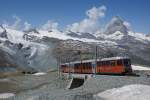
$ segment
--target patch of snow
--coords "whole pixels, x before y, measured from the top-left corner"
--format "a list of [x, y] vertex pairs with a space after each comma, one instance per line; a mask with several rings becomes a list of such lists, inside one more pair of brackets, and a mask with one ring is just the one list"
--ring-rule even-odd
[[6, 82], [11, 81], [9, 79], [5, 78], [4, 79], [0, 79], [0, 82]]
[[150, 70], [150, 68], [141, 66], [135, 65], [131, 65], [133, 70]]
[[117, 31], [111, 35], [110, 36], [111, 39], [117, 40], [121, 40], [124, 35], [124, 34], [119, 31]]
[[[31, 50], [32, 54], [35, 54], [39, 55], [39, 56], [44, 54], [49, 48], [47, 45], [39, 43], [32, 42], [29, 44], [32, 48], [32, 52]], [[33, 50], [33, 48], [34, 48], [34, 49]], [[30, 56], [31, 56], [31, 55], [30, 54]], [[33, 57], [33, 56], [32, 55], [32, 57]]]
[[7, 99], [15, 96], [15, 94], [13, 93], [0, 93], [0, 99]]
[[115, 42], [110, 41], [106, 40], [101, 40], [103, 41], [92, 39], [82, 38], [78, 38], [69, 36], [64, 33], [61, 33], [61, 32], [57, 30], [53, 30], [52, 32], [45, 31], [41, 31], [40, 29], [40, 32], [39, 30], [40, 34], [36, 34], [36, 36], [40, 36], [41, 37], [45, 36], [53, 38], [56, 38], [62, 40], [66, 40], [70, 39], [84, 42], [91, 42], [100, 43], [112, 45], [117, 45], [117, 43]]
[[33, 48], [32, 46], [32, 51], [29, 57], [30, 59], [35, 56], [37, 52], [37, 48]]
[[46, 75], [48, 73], [42, 72], [38, 72], [32, 75], [39, 76]]
[[97, 35], [100, 37], [104, 39], [119, 40], [121, 40], [124, 35], [124, 34], [119, 31], [117, 31], [114, 33], [109, 35], [107, 34], [103, 34]]
[[144, 42], [145, 40], [150, 41], [150, 36], [146, 36], [146, 34], [140, 33], [128, 32], [129, 35], [135, 37], [136, 40], [139, 40]]
[[[33, 32], [29, 34], [31, 34], [38, 37], [40, 39], [41, 39], [45, 36], [52, 38], [56, 38], [62, 40], [66, 40], [70, 39], [84, 42], [91, 42], [100, 43], [112, 45], [117, 45], [116, 42], [114, 42], [106, 40], [97, 40], [93, 39], [81, 38], [73, 37], [69, 36], [64, 33], [59, 31], [59, 30], [54, 29], [54, 30], [50, 32], [41, 30], [39, 30], [37, 31], [41, 34], [38, 34]], [[8, 37], [8, 40], [14, 43], [21, 43], [25, 45], [23, 46], [28, 45], [32, 43], [23, 39], [24, 32], [19, 31], [11, 29], [6, 29]]]
[[[69, 39], [82, 41], [85, 42], [100, 42], [97, 40], [92, 39], [82, 38], [82, 39], [69, 36], [56, 30], [51, 31], [53, 32], [42, 31], [38, 31], [41, 33], [40, 36], [40, 37], [47, 36], [52, 38], [56, 38], [61, 40], [65, 40]], [[38, 33], [37, 36], [39, 35]]]
[[8, 37], [8, 40], [12, 41], [14, 43], [22, 43], [26, 42], [23, 38], [24, 33], [23, 32], [11, 29], [6, 29]]
[[1, 34], [4, 30], [1, 26], [0, 28], [0, 32]]
[[132, 85], [127, 85], [119, 88], [115, 88], [108, 90], [105, 91], [97, 94], [97, 95], [94, 96], [97, 97], [103, 98], [107, 100], [149, 100], [150, 98], [150, 94], [149, 96], [150, 92], [150, 86], [146, 85], [138, 84], [134, 84]]
[[109, 46], [113, 45], [117, 45], [117, 43], [113, 41], [105, 40], [101, 40], [103, 41], [98, 41], [103, 44], [107, 44]]
[[8, 39], [0, 37], [0, 40], [4, 42], [5, 41]]

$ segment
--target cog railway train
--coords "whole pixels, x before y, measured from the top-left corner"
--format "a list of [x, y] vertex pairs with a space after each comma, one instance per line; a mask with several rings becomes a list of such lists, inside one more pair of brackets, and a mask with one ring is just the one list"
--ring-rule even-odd
[[95, 60], [96, 59], [88, 60], [78, 61], [66, 63], [64, 63], [60, 65], [60, 69], [62, 73], [66, 73], [83, 74], [123, 74], [132, 73], [131, 62], [132, 61], [128, 58], [124, 57], [112, 57], [110, 58], [99, 59]]

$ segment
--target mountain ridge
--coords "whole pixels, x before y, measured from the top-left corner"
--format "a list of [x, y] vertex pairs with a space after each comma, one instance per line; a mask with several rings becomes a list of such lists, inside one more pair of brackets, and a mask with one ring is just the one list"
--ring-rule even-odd
[[89, 33], [75, 33], [70, 31], [66, 32], [66, 31], [63, 32], [56, 29], [54, 29], [50, 31], [45, 31], [37, 29], [32, 29], [24, 31], [15, 30], [7, 28], [0, 26], [0, 49], [4, 50], [11, 55], [15, 57], [16, 60], [22, 60], [18, 62], [14, 60], [15, 63], [21, 63], [21, 66], [33, 68], [37, 70], [43, 70], [45, 71], [52, 68], [54, 66], [56, 68], [61, 56], [63, 62], [67, 61], [69, 61], [65, 59], [69, 59], [73, 61], [75, 60], [79, 60], [80, 58], [77, 53], [77, 51], [81, 51], [84, 57], [82, 58], [85, 59], [94, 58], [95, 52], [95, 46], [98, 46], [99, 50], [98, 49], [99, 53], [98, 57], [103, 58], [103, 57], [120, 56], [130, 56], [134, 63], [139, 63], [143, 64], [150, 65], [150, 48], [148, 48], [150, 44], [150, 36], [142, 33], [135, 33], [131, 31], [129, 31], [125, 25], [123, 23], [124, 21], [118, 17], [114, 17], [107, 25], [107, 27], [104, 32], [97, 35]]

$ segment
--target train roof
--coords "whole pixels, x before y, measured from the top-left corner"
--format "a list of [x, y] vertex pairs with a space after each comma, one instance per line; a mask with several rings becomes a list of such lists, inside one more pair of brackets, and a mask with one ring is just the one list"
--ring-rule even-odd
[[[98, 61], [106, 61], [113, 60], [126, 59], [130, 59], [127, 57], [112, 57], [108, 58], [98, 59], [97, 60]], [[97, 59], [89, 59], [90, 60], [82, 60], [82, 63], [91, 62], [95, 62], [96, 60]], [[68, 64], [72, 64], [81, 63], [81, 61], [73, 61], [75, 62], [63, 63], [62, 65]]]
[[[94, 62], [96, 60], [94, 59], [90, 59], [88, 60], [77, 61], [66, 63], [62, 63], [65, 64], [70, 64], [81, 63], [82, 62], [83, 63], [90, 62]], [[100, 59], [97, 59], [97, 61], [100, 61]]]
[[129, 57], [111, 57], [109, 58], [105, 58], [101, 59], [101, 61], [110, 60], [114, 60], [125, 59], [129, 59]]

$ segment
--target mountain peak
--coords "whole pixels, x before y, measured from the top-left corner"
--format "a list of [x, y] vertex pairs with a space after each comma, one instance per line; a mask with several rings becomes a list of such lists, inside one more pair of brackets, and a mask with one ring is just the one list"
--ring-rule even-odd
[[3, 26], [1, 24], [0, 26], [0, 33], [4, 32], [5, 30]]
[[124, 25], [124, 21], [118, 16], [116, 16], [112, 18], [111, 21], [107, 24], [106, 29], [104, 33], [107, 34], [112, 34], [116, 32], [116, 31], [120, 31], [122, 33], [126, 34], [128, 31], [127, 27]]
[[36, 28], [34, 28], [24, 31], [26, 33], [34, 33], [39, 34], [39, 33]]
[[8, 37], [6, 31], [6, 30], [1, 24], [0, 27], [0, 37], [2, 38], [6, 38], [7, 40]]

